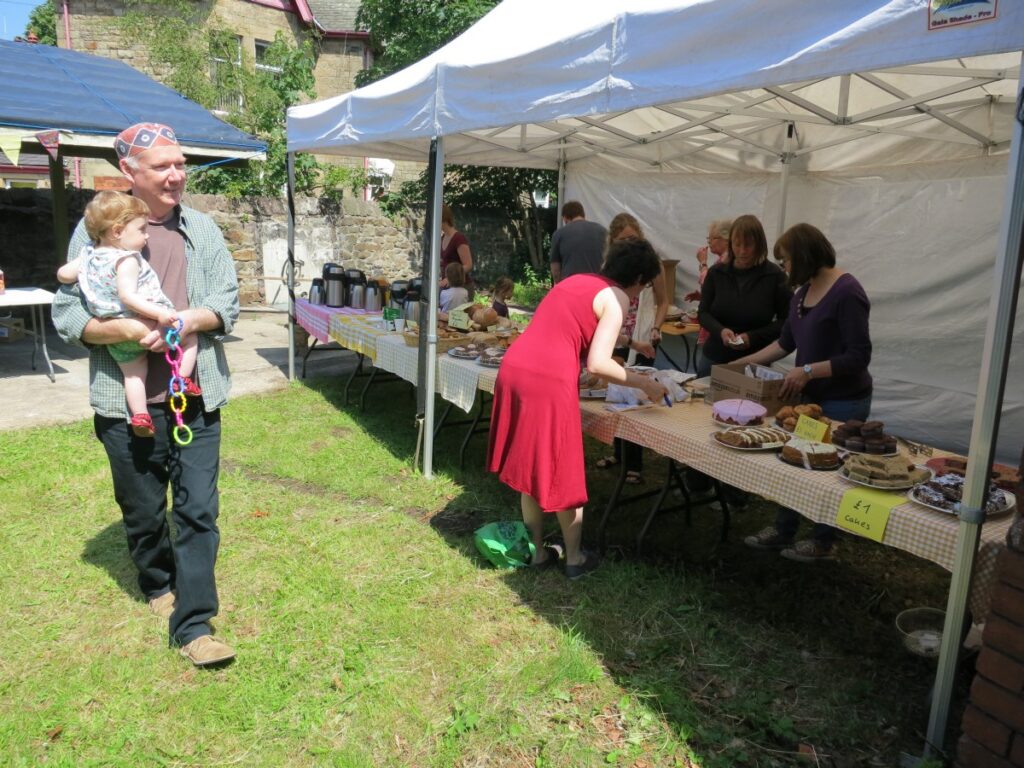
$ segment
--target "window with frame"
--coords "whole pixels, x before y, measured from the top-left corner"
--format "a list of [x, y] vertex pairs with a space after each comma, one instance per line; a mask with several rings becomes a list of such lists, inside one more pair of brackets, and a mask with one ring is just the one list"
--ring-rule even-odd
[[261, 72], [273, 76], [281, 74], [283, 70], [282, 67], [268, 62], [267, 55], [272, 43], [267, 41], [255, 40], [255, 68], [258, 73]]
[[242, 110], [244, 103], [240, 80], [242, 63], [241, 50], [242, 38], [238, 36], [219, 36], [210, 39], [210, 79], [216, 91], [215, 103], [212, 111], [218, 115]]

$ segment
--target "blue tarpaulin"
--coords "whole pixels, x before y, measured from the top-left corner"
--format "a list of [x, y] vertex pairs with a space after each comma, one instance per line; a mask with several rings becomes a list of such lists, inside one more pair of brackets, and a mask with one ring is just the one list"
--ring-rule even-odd
[[172, 127], [182, 145], [213, 150], [202, 154], [224, 157], [246, 157], [265, 152], [267, 146], [263, 142], [216, 117], [205, 108], [120, 61], [50, 46], [0, 40], [0, 126], [34, 132], [46, 130], [58, 130], [96, 137], [111, 137], [111, 155], [113, 137], [127, 126], [140, 122], [160, 122]]

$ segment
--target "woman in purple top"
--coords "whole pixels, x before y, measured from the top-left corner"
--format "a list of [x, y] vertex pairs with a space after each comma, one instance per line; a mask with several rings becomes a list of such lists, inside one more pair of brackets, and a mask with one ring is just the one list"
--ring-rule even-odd
[[[853, 276], [836, 267], [835, 249], [821, 231], [804, 222], [791, 227], [777, 241], [774, 248], [775, 257], [783, 262], [791, 283], [796, 289], [779, 339], [758, 352], [743, 358], [740, 362], [768, 365], [796, 350], [795, 364], [786, 376], [781, 393], [784, 399], [798, 394], [804, 401], [818, 402], [827, 418], [840, 421], [868, 419], [872, 395], [872, 379], [868, 371], [872, 348], [869, 331], [870, 303], [862, 286]], [[835, 528], [824, 524], [815, 524], [809, 539], [792, 544], [800, 517], [796, 511], [780, 508], [775, 525], [745, 539], [747, 545], [762, 549], [781, 549], [784, 557], [804, 562], [834, 558]]]

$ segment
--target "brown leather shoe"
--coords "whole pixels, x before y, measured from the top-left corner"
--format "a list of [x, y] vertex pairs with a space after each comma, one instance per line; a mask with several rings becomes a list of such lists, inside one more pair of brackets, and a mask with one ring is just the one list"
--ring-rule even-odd
[[148, 605], [152, 613], [164, 619], [169, 619], [173, 612], [175, 605], [175, 595], [171, 592], [167, 592], [148, 601]]
[[235, 657], [236, 653], [230, 646], [214, 638], [210, 635], [204, 635], [199, 637], [180, 648], [180, 654], [188, 659], [196, 666], [201, 667], [225, 662]]

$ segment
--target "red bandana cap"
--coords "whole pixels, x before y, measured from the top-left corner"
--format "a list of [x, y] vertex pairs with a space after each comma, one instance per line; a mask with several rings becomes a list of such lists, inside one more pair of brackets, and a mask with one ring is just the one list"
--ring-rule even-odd
[[125, 159], [139, 154], [154, 147], [179, 144], [172, 129], [166, 125], [155, 123], [138, 123], [124, 130], [116, 137], [114, 147], [119, 159]]

